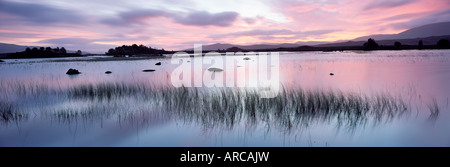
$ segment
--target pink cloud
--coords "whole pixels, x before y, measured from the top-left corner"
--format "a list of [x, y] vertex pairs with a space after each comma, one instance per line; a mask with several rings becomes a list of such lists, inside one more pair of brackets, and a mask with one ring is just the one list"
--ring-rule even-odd
[[328, 3], [330, 1], [306, 1], [282, 0], [280, 1], [273, 1], [274, 9], [282, 14], [291, 21], [284, 26], [292, 28], [296, 27], [306, 31], [312, 29], [320, 29], [324, 27], [331, 27], [334, 29], [342, 29], [343, 31], [328, 35], [335, 37], [328, 39], [333, 40], [355, 38], [373, 33], [377, 34], [384, 33], [397, 33], [408, 28], [413, 28], [413, 26], [406, 26], [401, 28], [393, 24], [401, 22], [409, 22], [415, 20], [422, 20], [419, 18], [428, 18], [422, 24], [434, 23], [432, 20], [443, 20], [441, 19], [434, 19], [438, 16], [432, 16], [432, 14], [446, 9], [450, 6], [447, 0], [435, 0], [431, 2], [427, 0], [405, 0], [373, 1], [339, 0]]
[[[300, 41], [318, 40], [322, 41], [347, 40], [371, 34], [396, 33], [413, 27], [436, 22], [450, 21], [450, 0], [370, 0], [366, 1], [354, 0], [323, 0], [319, 1], [311, 0], [264, 0], [266, 7], [264, 11], [257, 11], [256, 15], [250, 15], [244, 11], [235, 11], [231, 8], [227, 8], [222, 11], [213, 11], [208, 8], [197, 8], [195, 1], [178, 5], [174, 2], [160, 1], [152, 3], [138, 5], [131, 2], [121, 4], [93, 2], [85, 1], [83, 5], [105, 5], [97, 12], [87, 12], [83, 9], [69, 5], [63, 6], [58, 6], [51, 0], [42, 0], [43, 4], [29, 3], [23, 3], [0, 0], [0, 42], [20, 44], [39, 44], [45, 42], [53, 42], [50, 44], [67, 44], [71, 41], [73, 49], [84, 49], [83, 40], [93, 44], [121, 45], [134, 43], [162, 47], [166, 49], [180, 49], [191, 48], [192, 41], [207, 44], [219, 42], [224, 43], [272, 43], [276, 42], [285, 43]], [[256, 10], [250, 6], [248, 10]], [[65, 42], [60, 39], [71, 40]]]

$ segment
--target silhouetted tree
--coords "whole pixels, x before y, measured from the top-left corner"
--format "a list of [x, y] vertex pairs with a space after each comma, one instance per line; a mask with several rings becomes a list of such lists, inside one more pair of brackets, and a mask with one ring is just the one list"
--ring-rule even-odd
[[59, 53], [63, 54], [67, 54], [67, 52], [65, 48], [63, 47], [61, 48]]
[[394, 44], [395, 47], [399, 47], [403, 45], [399, 42], [397, 40]]
[[80, 54], [72, 53], [67, 53], [66, 49], [64, 47], [60, 48], [58, 47], [53, 49], [50, 47], [41, 47], [37, 48], [35, 47], [31, 49], [28, 47], [22, 52], [18, 52], [11, 54], [10, 54], [6, 57], [15, 58], [43, 58], [58, 57], [65, 56], [63, 57], [70, 56], [80, 56], [81, 54], [81, 50], [78, 50], [78, 52], [76, 52]]
[[80, 50], [79, 49], [76, 53], [76, 54], [81, 55], [82, 55], [82, 51]]
[[423, 47], [423, 41], [421, 40], [419, 40], [418, 45], [419, 47]]
[[445, 39], [440, 39], [437, 44], [438, 47], [441, 48], [450, 48], [450, 45], [449, 40]]
[[109, 51], [104, 54], [108, 55], [116, 55], [116, 51], [115, 50], [111, 48], [112, 49], [107, 50]]
[[162, 54], [166, 52], [167, 51], [155, 49], [142, 45], [142, 44], [138, 46], [137, 44], [130, 45], [132, 46], [123, 45], [119, 47], [109, 49], [108, 52], [104, 53], [107, 55], [121, 56], [128, 55], [133, 55], [152, 54]]
[[363, 46], [367, 48], [372, 49], [377, 48], [379, 46], [374, 39], [370, 38], [369, 37], [368, 42], [364, 43], [364, 45]]
[[54, 47], [53, 52], [58, 53], [60, 52], [60, 48], [58, 47], [56, 48], [55, 49]]

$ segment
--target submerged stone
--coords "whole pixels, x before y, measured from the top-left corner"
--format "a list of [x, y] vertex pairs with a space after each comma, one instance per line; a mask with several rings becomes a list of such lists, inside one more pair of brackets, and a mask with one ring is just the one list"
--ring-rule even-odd
[[147, 69], [143, 70], [143, 72], [152, 72], [156, 70], [153, 69]]
[[208, 71], [215, 72], [219, 72], [223, 71], [223, 69], [217, 68], [211, 67], [213, 68], [209, 68]]
[[66, 73], [66, 74], [71, 75], [80, 74], [80, 72], [76, 69], [74, 69], [70, 68]]

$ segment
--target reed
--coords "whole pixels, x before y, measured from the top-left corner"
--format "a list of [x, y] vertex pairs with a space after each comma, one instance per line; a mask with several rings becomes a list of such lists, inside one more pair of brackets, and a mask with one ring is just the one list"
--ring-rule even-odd
[[[208, 128], [222, 127], [231, 128], [243, 123], [247, 126], [255, 126], [263, 123], [272, 125], [288, 130], [297, 127], [307, 126], [315, 122], [334, 122], [339, 126], [355, 127], [364, 124], [369, 120], [379, 122], [397, 117], [411, 108], [399, 97], [395, 97], [388, 94], [380, 94], [373, 96], [369, 96], [332, 90], [307, 90], [299, 88], [290, 90], [282, 89], [277, 97], [271, 98], [260, 98], [259, 92], [255, 89], [221, 88], [155, 87], [148, 85], [111, 82], [113, 83], [106, 83], [79, 85], [67, 88], [51, 89], [47, 87], [30, 84], [18, 84], [10, 87], [8, 93], [15, 93], [10, 90], [18, 90], [16, 96], [30, 98], [38, 96], [52, 96], [63, 97], [59, 103], [66, 102], [77, 102], [82, 101], [90, 106], [86, 107], [74, 105], [64, 108], [46, 108], [41, 111], [50, 114], [40, 114], [49, 116], [63, 123], [69, 123], [73, 119], [93, 122], [97, 119], [103, 119], [116, 118], [119, 123], [123, 119], [131, 120], [148, 119], [156, 113], [168, 118], [181, 120], [186, 123], [196, 123]], [[19, 106], [12, 107], [14, 102], [10, 100], [10, 104], [5, 103], [0, 106], [3, 121], [15, 118], [14, 113], [24, 113]], [[436, 102], [430, 108], [432, 115], [438, 115], [439, 110]], [[0, 89], [6, 86], [0, 85]]]

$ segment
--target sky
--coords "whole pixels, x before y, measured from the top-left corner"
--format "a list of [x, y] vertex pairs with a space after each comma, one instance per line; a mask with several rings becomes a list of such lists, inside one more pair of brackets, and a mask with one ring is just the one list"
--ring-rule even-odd
[[373, 34], [387, 34], [398, 33], [408, 29], [427, 24], [439, 22], [450, 21], [450, 0], [225, 0], [135, 0], [129, 1], [117, 0], [0, 0], [0, 42], [14, 44], [32, 46], [62, 46], [69, 50], [81, 50], [96, 53], [102, 53], [113, 47], [121, 45], [141, 44], [155, 48], [163, 48], [167, 50], [177, 50], [191, 48], [196, 44], [203, 44], [226, 43], [246, 45], [268, 43], [292, 43], [304, 41], [328, 41], [349, 40], [362, 36]]

